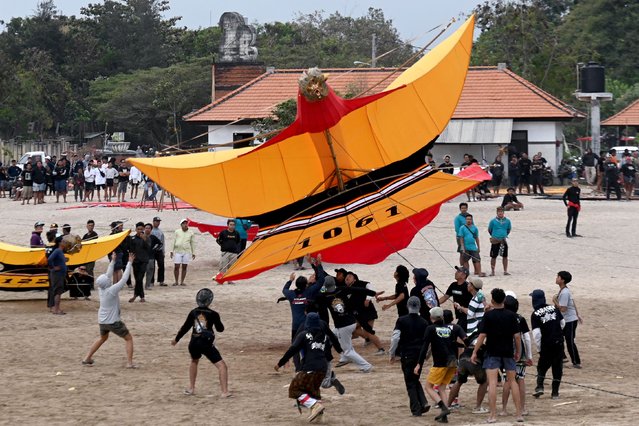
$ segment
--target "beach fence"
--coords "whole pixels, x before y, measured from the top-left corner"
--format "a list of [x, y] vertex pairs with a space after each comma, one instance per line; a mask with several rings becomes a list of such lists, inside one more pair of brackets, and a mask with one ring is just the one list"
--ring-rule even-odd
[[0, 162], [5, 165], [8, 165], [12, 159], [19, 160], [25, 153], [41, 151], [45, 152], [45, 155], [60, 157], [61, 154], [66, 153], [76, 152], [78, 145], [70, 143], [68, 140], [58, 139], [59, 140], [30, 141], [0, 140]]

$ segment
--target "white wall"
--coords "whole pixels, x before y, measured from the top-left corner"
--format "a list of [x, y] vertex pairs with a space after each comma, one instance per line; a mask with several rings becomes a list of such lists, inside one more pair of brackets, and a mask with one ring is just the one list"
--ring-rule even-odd
[[[233, 142], [233, 133], [255, 133], [255, 129], [249, 125], [241, 124], [234, 124], [232, 125], [208, 125], [208, 145], [214, 145], [227, 144]], [[224, 147], [215, 148], [218, 150], [231, 149], [233, 146], [222, 146]]]
[[513, 131], [518, 130], [524, 130], [528, 132], [529, 158], [541, 151], [543, 157], [548, 161], [548, 166], [552, 168], [555, 173], [563, 155], [563, 151], [562, 144], [558, 147], [556, 141], [563, 142], [563, 123], [554, 121], [542, 122], [531, 122], [522, 121], [513, 123]]

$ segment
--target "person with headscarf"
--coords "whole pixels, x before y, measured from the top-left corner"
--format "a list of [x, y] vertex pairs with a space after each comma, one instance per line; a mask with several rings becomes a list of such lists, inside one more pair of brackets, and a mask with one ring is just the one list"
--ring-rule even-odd
[[[289, 348], [274, 367], [276, 372], [283, 367], [294, 354], [303, 351], [304, 355], [301, 371], [296, 374], [289, 386], [289, 397], [296, 400], [300, 413], [302, 406], [310, 409], [309, 423], [323, 414], [324, 408], [321, 402], [321, 385], [325, 378], [328, 365], [325, 348], [329, 343], [329, 337], [322, 327], [319, 315], [311, 311], [306, 317], [304, 331], [298, 334]], [[339, 350], [339, 341], [334, 341], [333, 345]]]
[[219, 313], [209, 308], [214, 298], [213, 292], [209, 288], [204, 288], [199, 290], [196, 296], [196, 302], [198, 307], [190, 311], [184, 323], [171, 343], [174, 347], [184, 335], [192, 328], [192, 333], [188, 348], [191, 357], [191, 361], [189, 371], [190, 387], [184, 390], [184, 394], [192, 396], [195, 392], [195, 385], [199, 361], [202, 355], [206, 356], [218, 370], [221, 392], [221, 397], [226, 398], [232, 396], [228, 389], [228, 368], [221, 355], [214, 345], [215, 335], [213, 331], [213, 326], [217, 332], [223, 332], [224, 328]]
[[95, 341], [82, 361], [82, 365], [91, 366], [94, 364], [93, 356], [102, 345], [107, 341], [110, 331], [125, 340], [127, 359], [127, 368], [137, 368], [133, 361], [133, 338], [127, 327], [121, 319], [119, 293], [125, 285], [131, 273], [132, 265], [135, 256], [132, 252], [129, 256], [129, 262], [122, 276], [117, 283], [113, 283], [113, 276], [116, 260], [113, 256], [106, 273], [101, 275], [95, 280], [95, 284], [98, 288], [100, 303], [98, 314], [98, 320], [100, 332], [100, 337]]
[[428, 279], [429, 272], [424, 268], [413, 268], [413, 281], [415, 285], [410, 292], [410, 297], [415, 296], [419, 298], [420, 302], [420, 315], [430, 324], [431, 319], [429, 313], [430, 309], [439, 305], [438, 299], [435, 290], [434, 283]]
[[553, 378], [551, 388], [551, 399], [559, 399], [559, 389], [563, 372], [564, 335], [562, 330], [565, 325], [564, 317], [559, 309], [552, 305], [547, 304], [544, 291], [536, 288], [530, 295], [532, 298], [532, 306], [534, 310], [531, 316], [531, 325], [533, 338], [539, 353], [539, 359], [537, 365], [537, 382], [533, 397], [538, 398], [544, 394], [544, 382], [547, 371], [552, 367], [552, 374]]
[[400, 357], [402, 370], [406, 388], [409, 398], [409, 407], [413, 416], [420, 416], [429, 411], [430, 407], [427, 401], [422, 387], [420, 381], [421, 369], [419, 374], [414, 374], [414, 369], [418, 362], [420, 351], [423, 343], [425, 331], [429, 323], [419, 315], [420, 307], [421, 303], [418, 297], [413, 296], [407, 299], [407, 306], [408, 314], [401, 316], [396, 322], [394, 330], [391, 337], [390, 356], [390, 361], [393, 362], [396, 357]]

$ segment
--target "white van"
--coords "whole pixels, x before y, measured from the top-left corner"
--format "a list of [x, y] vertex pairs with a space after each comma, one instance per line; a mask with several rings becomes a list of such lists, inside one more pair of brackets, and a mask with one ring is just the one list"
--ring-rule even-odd
[[36, 151], [34, 152], [28, 152], [22, 155], [22, 156], [18, 161], [16, 165], [22, 169], [23, 169], [29, 158], [31, 157], [33, 161], [35, 161], [39, 160], [44, 162], [45, 154], [45, 152], [41, 151]]

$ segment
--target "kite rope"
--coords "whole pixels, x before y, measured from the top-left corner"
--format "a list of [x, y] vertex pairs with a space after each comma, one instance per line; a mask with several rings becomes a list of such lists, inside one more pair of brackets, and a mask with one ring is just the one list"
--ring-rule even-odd
[[[559, 383], [596, 391], [625, 397], [635, 399], [639, 399], [639, 396], [631, 395], [616, 391], [613, 391], [601, 388], [590, 386], [572, 382], [566, 381], [562, 378]], [[545, 381], [554, 381], [554, 379], [550, 378], [543, 377]], [[530, 374], [536, 377], [542, 377], [536, 374]]]

